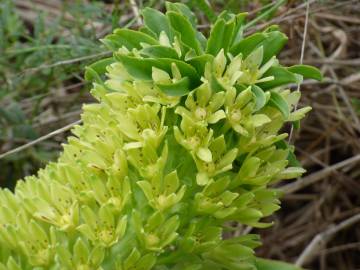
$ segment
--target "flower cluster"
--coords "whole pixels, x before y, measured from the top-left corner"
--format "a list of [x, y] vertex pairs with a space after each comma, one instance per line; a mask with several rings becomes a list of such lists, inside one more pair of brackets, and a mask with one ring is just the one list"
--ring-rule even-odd
[[50, 164], [36, 175], [28, 177], [18, 183], [14, 193], [7, 190], [0, 190], [0, 269], [19, 270], [72, 269], [76, 270], [185, 269], [262, 269], [253, 251], [259, 244], [258, 236], [250, 234], [225, 238], [225, 233], [236, 223], [260, 228], [271, 225], [260, 220], [279, 209], [279, 192], [270, 186], [277, 181], [297, 177], [305, 171], [294, 161], [293, 150], [284, 140], [288, 135], [280, 131], [285, 122], [297, 122], [309, 111], [308, 107], [293, 111], [301, 93], [285, 88], [290, 83], [299, 83], [303, 77], [320, 78], [318, 71], [311, 67], [301, 65], [287, 68], [280, 65], [276, 56], [286, 42], [286, 37], [275, 26], [249, 36], [244, 36], [245, 14], [222, 13], [212, 28], [209, 39], [196, 30], [196, 19], [186, 5], [168, 2], [166, 15], [148, 7], [142, 11], [144, 26], [138, 31], [121, 28], [105, 38], [103, 43], [115, 52], [113, 57], [102, 60], [88, 67], [85, 78], [93, 81], [92, 93], [100, 103], [83, 106], [82, 125], [75, 127], [58, 161]]

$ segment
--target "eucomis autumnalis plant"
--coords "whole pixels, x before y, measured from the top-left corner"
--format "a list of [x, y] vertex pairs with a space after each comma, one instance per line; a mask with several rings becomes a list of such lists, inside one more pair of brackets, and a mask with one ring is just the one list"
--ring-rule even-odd
[[75, 126], [57, 162], [50, 163], [35, 176], [30, 176], [17, 183], [14, 193], [4, 189], [0, 191], [0, 270], [55, 269], [91, 270], [96, 269], [137, 270], [256, 269], [295, 269], [287, 264], [256, 258], [253, 251], [260, 244], [258, 235], [248, 234], [231, 237], [234, 224], [262, 228], [272, 225], [261, 220], [279, 209], [280, 192], [271, 187], [280, 180], [296, 178], [304, 172], [296, 160], [293, 147], [286, 143], [287, 134], [280, 132], [285, 123], [290, 122], [296, 127], [310, 108], [294, 109], [300, 98], [300, 92], [287, 89], [288, 84], [299, 84], [303, 78], [321, 79], [321, 74], [313, 67], [302, 65], [283, 67], [275, 57], [288, 40], [276, 25], [248, 36], [244, 35], [246, 14], [221, 13], [212, 27], [208, 39], [196, 29], [196, 18], [184, 4], [168, 3], [166, 14], [146, 7], [142, 12], [144, 24], [139, 30], [117, 29], [102, 42], [113, 51], [113, 56], [99, 61], [88, 67], [85, 77], [93, 82], [92, 94], [100, 102], [83, 106], [82, 125]]

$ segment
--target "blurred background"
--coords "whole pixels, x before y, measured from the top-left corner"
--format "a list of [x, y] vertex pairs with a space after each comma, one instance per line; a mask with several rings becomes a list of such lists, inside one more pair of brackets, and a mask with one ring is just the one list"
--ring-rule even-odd
[[[360, 269], [360, 139], [360, 0], [277, 1], [255, 0], [184, 0], [198, 16], [201, 30], [208, 33], [211, 19], [223, 9], [239, 12], [247, 11], [252, 19], [257, 18], [258, 24], [249, 29], [248, 33], [263, 29], [272, 24], [277, 24], [289, 36], [289, 42], [279, 57], [283, 64], [290, 65], [300, 63], [302, 44], [304, 44], [303, 63], [317, 66], [324, 74], [323, 82], [305, 81], [301, 87], [302, 95], [301, 105], [311, 105], [313, 110], [293, 135], [292, 140], [295, 145], [298, 158], [308, 172], [297, 182], [289, 182], [280, 188], [284, 191], [281, 210], [272, 218], [275, 226], [261, 231], [264, 244], [257, 252], [261, 256], [299, 263], [309, 269], [322, 269], [351, 270]], [[0, 0], [0, 186], [12, 189], [18, 179], [35, 172], [50, 160], [55, 160], [61, 150], [61, 144], [69, 133], [69, 126], [80, 118], [82, 103], [95, 102], [89, 94], [89, 86], [83, 79], [84, 67], [109, 53], [98, 41], [115, 28], [122, 27], [136, 28], [140, 25], [139, 9], [146, 6], [163, 9], [164, 0], [91, 1], [79, 0]], [[14, 153], [8, 152], [32, 141], [32, 145]]]

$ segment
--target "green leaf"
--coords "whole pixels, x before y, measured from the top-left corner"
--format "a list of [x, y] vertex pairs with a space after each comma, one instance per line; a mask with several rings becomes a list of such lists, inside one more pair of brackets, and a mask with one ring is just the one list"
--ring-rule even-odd
[[242, 53], [244, 57], [251, 53], [256, 47], [263, 46], [264, 52], [263, 62], [261, 63], [266, 63], [272, 56], [277, 55], [286, 43], [288, 39], [285, 34], [284, 34], [279, 31], [271, 31], [273, 32], [256, 33], [242, 40], [233, 46], [230, 51], [234, 55], [238, 55], [236, 54]]
[[264, 34], [266, 35], [266, 39], [261, 42], [257, 45], [259, 46], [263, 46], [264, 50], [263, 63], [266, 63], [273, 56], [278, 54], [282, 49], [286, 43], [287, 43], [288, 39], [286, 35], [279, 31], [273, 31], [269, 33]]
[[212, 62], [214, 58], [213, 55], [207, 54], [202, 54], [204, 55], [197, 56], [192, 58], [186, 61], [190, 64], [197, 70], [198, 74], [204, 74], [205, 68], [206, 63], [208, 62]]
[[105, 74], [107, 66], [115, 62], [115, 59], [112, 57], [108, 58], [106, 58], [98, 61], [87, 67], [94, 71], [92, 72], [88, 70], [90, 69], [86, 69], [85, 74], [85, 78], [87, 81], [91, 81], [94, 77], [93, 76], [93, 72], [94, 72], [96, 72], [98, 76]]
[[263, 32], [264, 33], [269, 33], [275, 31], [280, 31], [280, 27], [277, 25], [270, 25], [270, 26], [266, 28]]
[[196, 0], [198, 1], [193, 1], [200, 10], [206, 15], [210, 22], [212, 22], [216, 20], [216, 15], [211, 6], [206, 0]]
[[171, 75], [171, 64], [175, 63], [183, 77], [188, 77], [190, 80], [190, 87], [193, 88], [197, 86], [200, 82], [200, 78], [196, 70], [192, 66], [181, 61], [175, 59], [163, 58], [156, 58], [158, 59], [150, 58], [138, 58], [130, 56], [120, 54], [116, 54], [115, 57], [120, 60], [130, 75], [139, 79], [148, 80], [152, 80], [152, 66], [165, 71]]
[[301, 129], [300, 128], [300, 120], [297, 120], [293, 122], [293, 127], [297, 130]]
[[142, 48], [141, 43], [149, 44], [150, 45], [157, 45], [158, 41], [146, 34], [139, 31], [136, 31], [128, 29], [116, 29], [113, 35], [109, 35], [112, 37], [112, 41], [116, 43], [119, 47], [125, 46], [128, 50], [132, 50], [133, 48], [140, 49]]
[[169, 84], [157, 84], [157, 85], [161, 90], [163, 92], [167, 95], [172, 96], [183, 96], [189, 93], [190, 92], [189, 85], [190, 87], [189, 78], [187, 77], [185, 77], [175, 83]]
[[125, 258], [124, 265], [125, 269], [129, 269], [131, 267], [136, 264], [136, 262], [140, 259], [141, 255], [139, 251], [135, 248], [133, 248], [133, 249], [126, 259]]
[[255, 109], [253, 110], [257, 111], [264, 107], [264, 106], [266, 103], [266, 97], [264, 92], [261, 88], [256, 85], [252, 85], [251, 88], [252, 93], [255, 95], [256, 102], [255, 105]]
[[289, 162], [289, 164], [288, 165], [292, 167], [301, 167], [301, 163], [297, 160], [296, 156], [294, 153], [294, 151], [293, 146], [289, 146], [288, 143], [283, 140], [281, 140], [276, 142], [275, 143], [276, 147], [280, 149], [288, 149], [289, 151], [289, 155], [288, 153], [287, 159]]
[[155, 46], [150, 46], [145, 48], [141, 50], [141, 54], [149, 57], [156, 58], [170, 58], [177, 59], [179, 58], [177, 53], [173, 48], [159, 45], [153, 45]]
[[90, 260], [93, 265], [98, 266], [102, 263], [103, 260], [105, 255], [105, 251], [103, 247], [99, 246], [95, 246], [91, 252], [90, 256]]
[[257, 85], [264, 90], [271, 89], [280, 86], [292, 83], [296, 83], [299, 81], [298, 80], [297, 76], [293, 73], [287, 70], [286, 68], [278, 66], [274, 66], [264, 73], [263, 77], [274, 76], [274, 80], [269, 81], [261, 83]]
[[145, 34], [154, 38], [154, 39], [158, 39], [158, 36], [151, 30], [147, 27], [146, 26], [142, 26], [137, 30]]
[[212, 72], [210, 80], [210, 85], [212, 89], [216, 92], [226, 91], [226, 89], [217, 78], [214, 74], [213, 72]]
[[103, 43], [105, 46], [107, 48], [112, 51], [113, 51], [113, 52], [118, 50], [118, 46], [114, 40], [113, 42], [114, 37], [113, 39], [112, 35], [107, 35], [104, 39], [100, 39], [101, 43]]
[[245, 57], [251, 53], [266, 37], [266, 35], [262, 33], [256, 33], [252, 35], [247, 37], [234, 45], [234, 46], [231, 47], [230, 52], [234, 55], [238, 55], [240, 52]]
[[116, 54], [116, 58], [122, 63], [129, 74], [134, 77], [140, 79], [147, 80], [151, 80], [152, 78], [151, 73], [152, 75], [152, 67], [154, 66], [159, 68], [161, 69], [163, 68], [159, 67], [161, 65], [158, 60], [150, 58], [147, 58], [143, 59], [129, 56], [121, 54]]
[[273, 260], [258, 258], [256, 258], [256, 263], [257, 270], [302, 270], [302, 269], [294, 265], [286, 263]]
[[262, 63], [263, 59], [264, 50], [262, 46], [255, 48], [247, 57], [246, 56], [245, 63], [249, 66], [253, 66], [260, 67], [261, 63]]
[[104, 83], [103, 82], [101, 78], [97, 72], [92, 68], [89, 66], [87, 67], [85, 67], [85, 80], [89, 81], [90, 82], [96, 82], [100, 84]]
[[244, 12], [245, 13], [240, 13], [236, 15], [235, 19], [236, 21], [234, 30], [233, 39], [231, 43], [231, 47], [235, 44], [239, 42], [242, 39], [243, 35], [243, 27], [245, 22], [246, 16], [247, 18], [248, 13]]
[[269, 105], [274, 107], [278, 109], [281, 112], [285, 119], [287, 119], [289, 116], [290, 112], [289, 107], [287, 103], [281, 95], [275, 92], [271, 92], [271, 96], [269, 101]]
[[137, 262], [136, 267], [135, 269], [144, 270], [148, 270], [152, 269], [156, 262], [156, 256], [154, 254], [150, 253], [144, 256]]
[[315, 67], [307, 65], [295, 65], [287, 68], [291, 72], [302, 75], [304, 78], [308, 78], [320, 81], [323, 79], [321, 72]]
[[205, 50], [207, 43], [207, 39], [204, 35], [204, 34], [198, 31], [196, 31], [196, 37], [199, 42], [199, 43], [201, 46], [202, 50]]
[[184, 16], [178, 13], [172, 11], [168, 12], [167, 11], [167, 16], [173, 29], [178, 32], [180, 33], [180, 37], [179, 37], [182, 42], [190, 48], [193, 48], [197, 54], [201, 54], [202, 53], [202, 49], [198, 40], [196, 37], [196, 31], [188, 19]]
[[228, 50], [228, 48], [232, 39], [235, 25], [234, 19], [233, 19], [228, 22], [227, 23], [223, 18], [217, 20], [211, 31], [209, 39], [207, 44], [206, 53], [212, 54], [212, 55], [216, 56], [223, 47], [225, 54]]
[[197, 23], [197, 19], [193, 12], [189, 9], [189, 7], [184, 4], [180, 3], [176, 3], [166, 2], [166, 9], [168, 12], [171, 11], [181, 14], [187, 18], [194, 28], [196, 27]]
[[183, 78], [184, 77], [188, 77], [190, 81], [190, 87], [193, 88], [197, 87], [201, 82], [200, 81], [200, 77], [195, 68], [188, 64], [182, 61], [178, 60], [165, 58], [161, 58], [160, 61], [167, 66], [169, 75], [171, 72], [171, 63], [175, 63], [179, 70]]
[[205, 162], [209, 163], [210, 162], [212, 161], [212, 152], [208, 149], [210, 148], [200, 147], [197, 151], [196, 153], [198, 158], [199, 158]]
[[212, 28], [210, 33], [209, 38], [207, 43], [206, 52], [215, 56], [219, 52], [222, 47], [222, 38], [219, 37], [219, 35], [222, 35], [225, 28], [225, 24], [226, 24], [225, 20], [221, 19], [218, 19]]
[[170, 24], [167, 17], [162, 13], [154, 9], [148, 7], [143, 9], [141, 13], [144, 19], [144, 22], [145, 26], [153, 32], [159, 37], [161, 32], [164, 31], [172, 42], [173, 38], [173, 34], [171, 30]]
[[82, 262], [82, 258], [88, 258], [89, 254], [89, 252], [88, 248], [84, 242], [81, 238], [78, 238], [78, 239], [75, 244], [73, 250], [74, 248], [73, 254], [74, 252], [73, 258], [74, 256], [74, 261], [79, 264], [83, 263]]

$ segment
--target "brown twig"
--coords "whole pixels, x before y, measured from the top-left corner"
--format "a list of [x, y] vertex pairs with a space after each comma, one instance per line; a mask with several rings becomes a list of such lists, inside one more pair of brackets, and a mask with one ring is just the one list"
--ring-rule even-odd
[[345, 229], [360, 221], [360, 214], [356, 214], [358, 215], [352, 216], [353, 217], [347, 219], [336, 225], [334, 224], [330, 225], [326, 230], [316, 235], [310, 243], [302, 253], [296, 261], [296, 265], [298, 266], [302, 266], [307, 263], [311, 261], [318, 253], [323, 246], [329, 241], [330, 241], [333, 236], [340, 231]]
[[8, 156], [16, 153], [26, 149], [37, 144], [54, 136], [62, 133], [70, 129], [74, 126], [82, 122], [79, 119], [78, 121], [71, 123], [61, 128], [47, 134], [43, 136], [28, 143], [16, 148], [6, 152], [2, 154], [0, 154], [0, 159], [2, 159]]
[[285, 194], [293, 193], [310, 185], [315, 183], [316, 182], [321, 180], [333, 172], [339, 169], [349, 165], [353, 163], [358, 162], [360, 161], [360, 154], [359, 154], [355, 156], [347, 159], [328, 167], [309, 175], [303, 178], [298, 179], [297, 181], [286, 185], [281, 187], [281, 189]]

